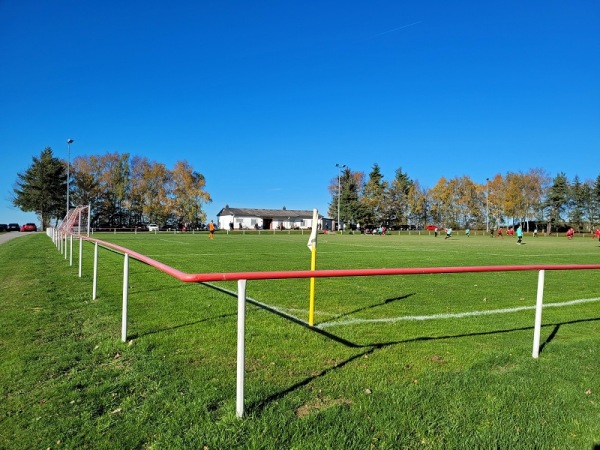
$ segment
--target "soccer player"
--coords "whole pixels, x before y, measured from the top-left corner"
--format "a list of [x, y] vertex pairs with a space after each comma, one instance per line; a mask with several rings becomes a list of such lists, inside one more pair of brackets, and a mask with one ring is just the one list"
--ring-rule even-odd
[[214, 235], [215, 227], [213, 220], [212, 219], [208, 226], [209, 230], [209, 239], [214, 239]]

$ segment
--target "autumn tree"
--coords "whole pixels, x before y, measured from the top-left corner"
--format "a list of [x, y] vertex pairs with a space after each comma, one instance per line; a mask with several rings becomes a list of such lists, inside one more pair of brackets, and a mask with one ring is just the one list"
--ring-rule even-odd
[[206, 220], [206, 216], [202, 209], [203, 203], [212, 201], [209, 194], [204, 190], [205, 184], [204, 176], [194, 171], [192, 166], [186, 161], [176, 163], [171, 175], [172, 190], [171, 194], [173, 201], [173, 215], [178, 223], [186, 223], [201, 222]]
[[143, 165], [141, 174], [142, 178], [140, 181], [143, 185], [143, 208], [144, 216], [148, 218], [150, 222], [165, 224], [171, 219], [172, 206], [168, 190], [171, 179], [171, 174], [163, 163], [149, 162], [146, 160]]
[[78, 156], [73, 160], [71, 174], [73, 179], [72, 186], [71, 199], [75, 205], [89, 205], [92, 213], [92, 221], [98, 217], [99, 211], [98, 205], [100, 204], [101, 195], [100, 184], [100, 180], [103, 169], [97, 156]]
[[456, 204], [457, 190], [457, 179], [451, 179], [449, 180], [442, 176], [438, 181], [434, 187], [429, 192], [429, 196], [431, 203], [431, 207], [432, 217], [435, 223], [447, 227], [457, 227], [458, 223], [458, 209]]
[[469, 177], [465, 175], [454, 180], [454, 187], [455, 191], [454, 196], [454, 201], [457, 213], [456, 222], [460, 225], [467, 227], [469, 226], [479, 219], [481, 215], [482, 200], [480, 196], [480, 191], [476, 183]]
[[522, 174], [508, 172], [504, 179], [504, 193], [502, 200], [503, 212], [504, 216], [509, 217], [514, 225], [515, 218], [525, 219], [527, 207], [526, 205], [525, 188], [525, 180]]
[[[536, 218], [541, 215], [543, 197], [549, 183], [550, 178], [546, 171], [540, 168], [535, 168], [529, 170], [523, 177], [524, 202], [525, 218]], [[529, 221], [526, 221], [526, 231], [529, 231]]]
[[409, 217], [412, 222], [417, 224], [424, 225], [431, 219], [430, 211], [429, 190], [422, 188], [416, 179], [412, 184], [407, 194], [408, 210]]
[[130, 172], [129, 191], [126, 198], [125, 204], [130, 213], [130, 218], [134, 224], [143, 223], [145, 217], [145, 201], [146, 197], [145, 192], [146, 188], [144, 175], [146, 168], [150, 165], [146, 157], [134, 156], [130, 159]]
[[487, 195], [486, 206], [488, 213], [488, 219], [490, 228], [494, 228], [498, 225], [502, 224], [504, 215], [504, 206], [503, 208], [505, 194], [504, 193], [504, 188], [505, 186], [504, 179], [501, 174], [497, 174], [487, 182]]
[[116, 225], [123, 226], [127, 225], [127, 214], [123, 207], [129, 187], [130, 180], [129, 161], [129, 154], [106, 153], [98, 158], [99, 173], [98, 174], [98, 182], [99, 196], [96, 207], [99, 216], [103, 217], [112, 225]]

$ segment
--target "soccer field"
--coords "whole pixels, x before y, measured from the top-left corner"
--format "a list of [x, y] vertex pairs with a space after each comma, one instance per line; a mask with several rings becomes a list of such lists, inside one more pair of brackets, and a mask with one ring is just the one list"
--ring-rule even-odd
[[[538, 271], [332, 278], [316, 278], [315, 327], [308, 326], [309, 279], [247, 281], [246, 348], [246, 415], [242, 420], [235, 417], [237, 286], [235, 282], [185, 284], [141, 262], [130, 261], [128, 342], [119, 342], [123, 256], [108, 250], [99, 250], [98, 299], [90, 302], [93, 245], [84, 242], [83, 277], [77, 278], [77, 254], [72, 268], [43, 235], [11, 243], [20, 256], [46, 262], [34, 279], [4, 270], [2, 338], [6, 351], [0, 424], [0, 447], [11, 448], [8, 436], [15, 434], [27, 444], [13, 448], [52, 448], [58, 439], [66, 449], [83, 447], [248, 449], [547, 448], [592, 448], [600, 443], [600, 299], [598, 271], [546, 271], [540, 358], [531, 358]], [[408, 236], [319, 235], [316, 269], [334, 269], [598, 263], [600, 245], [590, 238], [525, 237], [523, 246], [514, 239], [456, 235], [451, 239], [416, 234]], [[213, 241], [204, 234], [96, 234], [92, 237], [124, 246], [188, 273], [305, 270], [311, 268], [307, 234], [217, 234]], [[27, 284], [27, 292], [18, 294], [18, 286]], [[11, 250], [1, 246], [2, 258]]]
[[[318, 278], [316, 284], [316, 324], [319, 329], [334, 328], [343, 333], [343, 327], [359, 327], [380, 328], [386, 337], [402, 324], [403, 333], [412, 327], [423, 328], [425, 321], [439, 321], [460, 322], [487, 321], [494, 323], [504, 320], [530, 320], [536, 297], [538, 275], [536, 271], [330, 278]], [[594, 239], [569, 240], [555, 237], [531, 237], [522, 245], [516, 245], [516, 238], [501, 239], [484, 236], [456, 236], [450, 239], [424, 234], [377, 236], [369, 235], [320, 235], [318, 243], [317, 269], [405, 268], [556, 264], [593, 264], [598, 262], [600, 247]], [[188, 273], [306, 270], [310, 264], [310, 253], [306, 248], [307, 235], [291, 234], [223, 234], [213, 241], [208, 241], [203, 234], [174, 234], [105, 235], [106, 240], [137, 251]], [[247, 294], [252, 301], [275, 309], [300, 321], [306, 321], [308, 312], [308, 279], [250, 281]], [[545, 285], [545, 304], [572, 308], [578, 304], [593, 308], [600, 294], [596, 273], [591, 271], [548, 271]], [[231, 283], [213, 283], [227, 292], [235, 293], [236, 285]]]

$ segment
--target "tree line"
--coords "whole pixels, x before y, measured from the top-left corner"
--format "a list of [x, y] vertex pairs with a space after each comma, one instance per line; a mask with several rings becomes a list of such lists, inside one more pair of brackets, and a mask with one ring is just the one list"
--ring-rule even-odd
[[[552, 178], [542, 169], [532, 169], [527, 172], [498, 174], [482, 183], [476, 183], [468, 176], [447, 179], [443, 177], [431, 188], [423, 187], [399, 168], [391, 181], [385, 179], [378, 165], [374, 164], [369, 175], [346, 168], [328, 185], [331, 198], [328, 214], [336, 219], [339, 206], [340, 222], [347, 225], [399, 227], [405, 225], [423, 226], [430, 224], [442, 227], [487, 229], [523, 222], [527, 227], [532, 220], [549, 231], [568, 225], [579, 231], [592, 231], [600, 222], [600, 175], [594, 180], [581, 181], [576, 175], [571, 181], [563, 172]], [[185, 161], [178, 161], [172, 169], [144, 157], [113, 153], [76, 157], [67, 169], [67, 162], [54, 157], [51, 147], [46, 147], [26, 171], [17, 175], [12, 203], [23, 211], [35, 212], [44, 228], [66, 216], [67, 182], [72, 205], [90, 205], [92, 227], [133, 227], [152, 222], [167, 226], [206, 222], [206, 215], [203, 206], [213, 200], [205, 189], [205, 178]]]
[[476, 183], [468, 176], [448, 179], [442, 176], [432, 188], [423, 187], [400, 169], [396, 170], [394, 178], [390, 181], [385, 179], [377, 163], [366, 178], [363, 172], [353, 171], [347, 167], [328, 185], [331, 196], [328, 213], [332, 217], [337, 217], [339, 207], [340, 223], [350, 226], [371, 227], [377, 226], [398, 227], [411, 224], [420, 228], [430, 224], [442, 227], [488, 229], [522, 223], [527, 230], [531, 222], [544, 227], [548, 233], [568, 225], [579, 231], [592, 231], [600, 222], [600, 175], [594, 180], [581, 181], [577, 175], [571, 180], [562, 172], [552, 178], [541, 168], [532, 169], [527, 172], [497, 174], [483, 183]]
[[13, 189], [13, 205], [24, 211], [36, 213], [44, 229], [53, 222], [57, 223], [67, 214], [67, 182], [69, 186], [69, 199], [72, 205], [91, 205], [91, 226], [96, 227], [135, 227], [149, 222], [176, 226], [187, 223], [198, 223], [206, 221], [206, 215], [201, 206], [212, 201], [205, 187], [205, 178], [185, 161], [178, 161], [171, 170], [163, 164], [151, 161], [144, 157], [113, 153], [78, 157], [73, 160], [67, 172], [67, 162], [54, 157], [51, 147], [46, 147], [38, 157], [34, 157], [32, 164], [25, 172], [17, 174], [17, 180]]

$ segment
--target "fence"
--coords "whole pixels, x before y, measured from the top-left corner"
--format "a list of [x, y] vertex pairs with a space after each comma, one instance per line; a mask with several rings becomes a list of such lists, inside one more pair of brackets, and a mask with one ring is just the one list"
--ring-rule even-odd
[[[123, 279], [123, 291], [121, 340], [126, 343], [127, 337], [129, 259], [130, 257], [153, 267], [183, 282], [192, 283], [227, 281], [238, 281], [237, 308], [237, 352], [236, 391], [236, 415], [241, 418], [244, 413], [245, 334], [245, 324], [246, 284], [248, 280], [348, 277], [439, 274], [497, 272], [524, 271], [539, 271], [535, 313], [532, 358], [539, 358], [545, 270], [559, 271], [566, 270], [600, 270], [600, 264], [525, 265], [446, 267], [408, 268], [311, 270], [293, 271], [212, 273], [196, 274], [188, 274], [134, 251], [121, 246], [78, 234], [79, 241], [79, 277], [81, 277], [81, 262], [83, 258], [83, 240], [94, 243], [93, 289], [92, 298], [96, 299], [98, 271], [98, 250], [99, 246], [124, 254]], [[67, 255], [67, 244], [70, 243], [70, 265], [72, 265], [73, 241], [74, 234], [49, 228], [47, 233], [61, 252]]]

